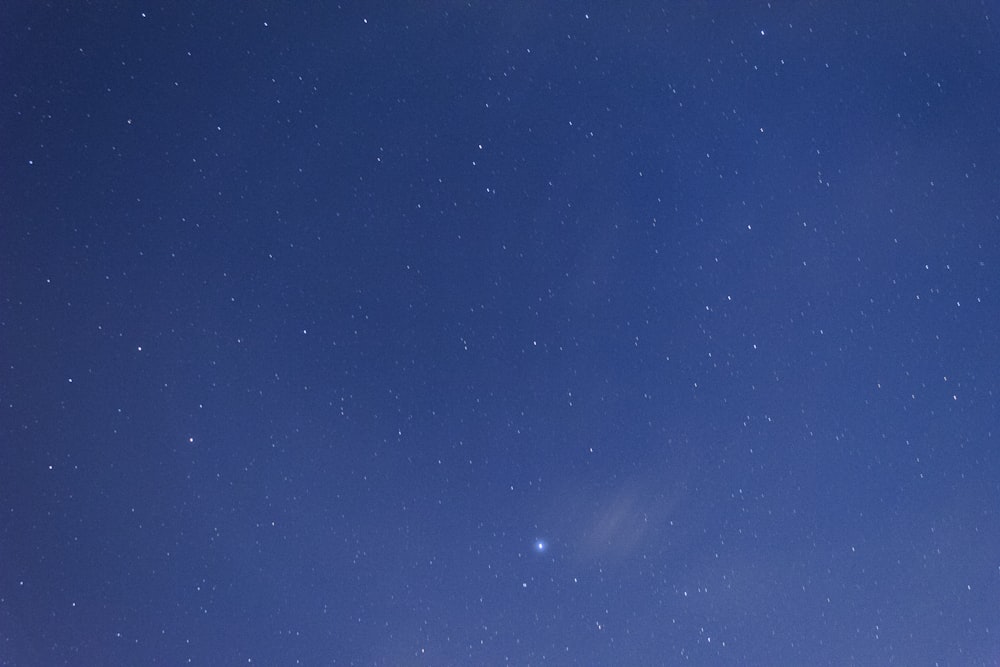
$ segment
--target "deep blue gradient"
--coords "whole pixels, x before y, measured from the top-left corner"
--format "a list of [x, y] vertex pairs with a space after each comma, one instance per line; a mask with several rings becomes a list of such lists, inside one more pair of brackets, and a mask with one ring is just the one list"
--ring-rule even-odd
[[1000, 114], [1000, 8], [993, 1], [901, 3], [605, 3], [319, 3], [9, 4], [0, 28], [0, 660], [3, 665], [1000, 665]]

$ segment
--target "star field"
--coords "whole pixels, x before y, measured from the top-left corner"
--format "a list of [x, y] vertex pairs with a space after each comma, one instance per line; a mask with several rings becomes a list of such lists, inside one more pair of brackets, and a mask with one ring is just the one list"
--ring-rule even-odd
[[687, 3], [418, 3], [407, 5], [9, 4], [0, 31], [0, 665], [995, 665], [1000, 659], [1000, 459], [996, 453], [1000, 282], [1000, 36], [991, 2], [892, 4], [749, 3], [736, 8]]

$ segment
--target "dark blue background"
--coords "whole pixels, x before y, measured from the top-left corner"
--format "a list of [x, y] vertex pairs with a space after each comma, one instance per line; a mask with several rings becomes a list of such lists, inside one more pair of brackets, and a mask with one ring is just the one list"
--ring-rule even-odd
[[997, 445], [1000, 164], [1000, 38], [994, 1], [877, 3], [643, 3], [594, 7], [571, 2], [316, 4], [8, 3], [0, 32], [0, 658], [4, 665], [871, 665], [1000, 665], [1000, 456]]

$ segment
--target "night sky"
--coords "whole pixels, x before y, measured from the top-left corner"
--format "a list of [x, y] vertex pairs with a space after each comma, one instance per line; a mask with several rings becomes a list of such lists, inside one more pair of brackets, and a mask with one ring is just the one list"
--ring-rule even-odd
[[1000, 665], [1000, 8], [995, 1], [579, 4], [575, 2], [260, 3], [49, 3], [6, 2], [0, 22], [0, 657], [3, 667], [127, 665]]

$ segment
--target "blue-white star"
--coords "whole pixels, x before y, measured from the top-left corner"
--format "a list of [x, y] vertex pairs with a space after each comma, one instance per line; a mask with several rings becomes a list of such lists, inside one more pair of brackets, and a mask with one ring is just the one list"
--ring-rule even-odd
[[542, 553], [546, 552], [548, 548], [548, 544], [546, 540], [542, 539], [536, 539], [534, 543], [534, 549], [536, 553]]

